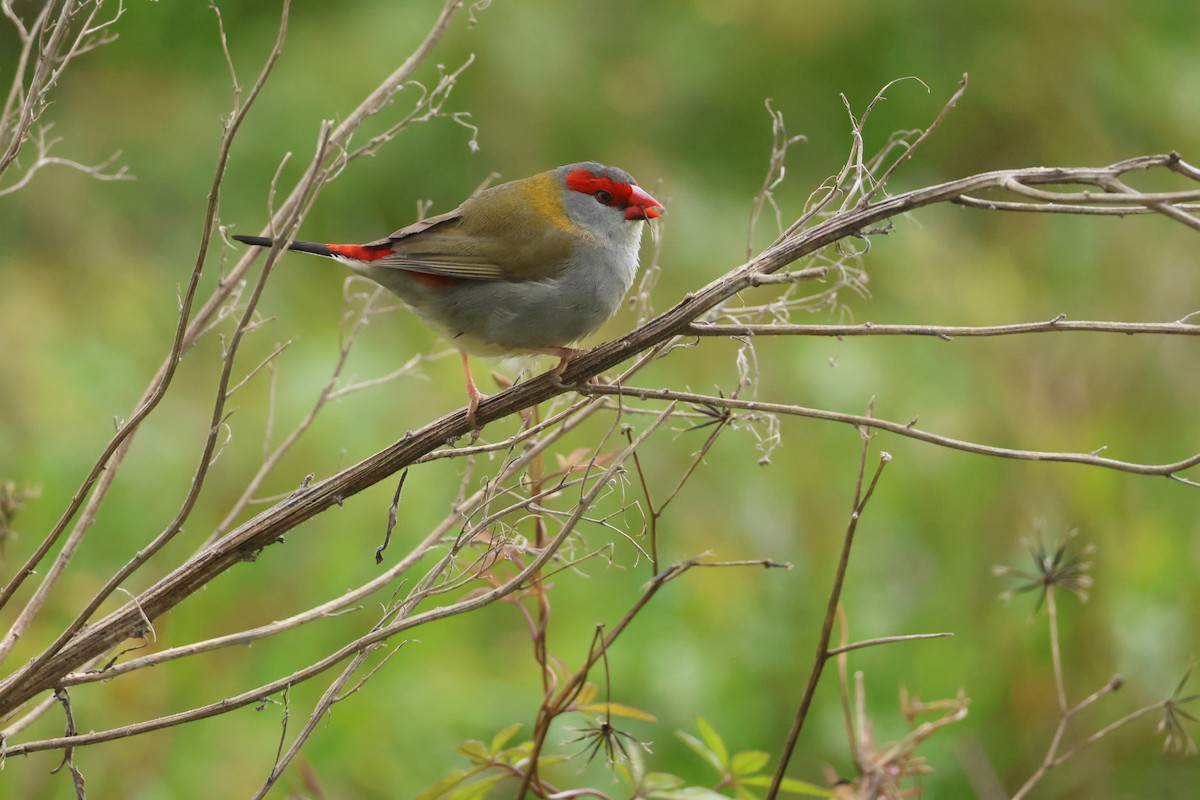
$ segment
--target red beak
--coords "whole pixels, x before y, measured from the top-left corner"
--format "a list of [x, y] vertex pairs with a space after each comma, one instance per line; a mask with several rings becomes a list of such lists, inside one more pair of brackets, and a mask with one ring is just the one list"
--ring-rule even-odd
[[625, 211], [626, 220], [634, 220], [641, 219], [646, 220], [662, 216], [663, 210], [662, 205], [646, 192], [637, 186], [632, 186]]

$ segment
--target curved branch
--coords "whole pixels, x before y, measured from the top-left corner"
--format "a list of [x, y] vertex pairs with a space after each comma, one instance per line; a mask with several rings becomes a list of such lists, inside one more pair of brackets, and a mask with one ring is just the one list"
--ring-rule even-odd
[[[130, 417], [105, 448], [54, 527], [33, 554], [0, 591], [0, 607], [4, 607], [81, 511], [82, 515], [40, 586], [38, 592], [0, 642], [0, 662], [4, 659], [41, 606], [48, 588], [53, 585], [91, 524], [113, 481], [142, 421], [155, 409], [168, 388], [179, 360], [220, 315], [231, 294], [236, 292], [258, 253], [247, 253], [223, 278], [201, 307], [191, 315], [191, 309], [213, 227], [218, 193], [232, 137], [243, 120], [278, 55], [286, 19], [286, 9], [279, 39], [246, 103], [236, 103], [218, 155], [218, 166], [209, 197], [209, 208], [197, 262], [183, 302], [174, 344]], [[447, 0], [429, 33], [404, 64], [378, 86], [329, 136], [320, 162], [314, 162], [270, 221], [269, 229], [287, 228], [286, 221], [296, 225], [297, 213], [303, 209], [313, 175], [319, 175], [323, 183], [358, 125], [387, 105], [388, 101], [403, 85], [444, 34], [454, 13], [462, 7], [462, 0]], [[234, 83], [235, 95], [240, 96], [240, 88]]]
[[884, 420], [871, 416], [844, 413], [796, 405], [744, 400], [663, 389], [651, 389], [614, 385], [583, 386], [578, 390], [585, 394], [626, 396], [647, 400], [661, 400], [811, 418], [842, 423], [861, 428], [874, 428], [939, 446], [970, 453], [1008, 459], [1082, 464], [1140, 475], [1172, 477], [1177, 473], [1200, 464], [1200, 453], [1175, 462], [1159, 464], [1149, 464], [1102, 457], [1092, 453], [1059, 452], [1015, 449], [982, 444], [924, 431], [907, 424]]
[[608, 485], [634, 451], [672, 416], [673, 404], [662, 411], [631, 443], [612, 459], [604, 473], [597, 477], [589, 490], [582, 498], [570, 520], [530, 563], [502, 584], [486, 592], [473, 594], [453, 604], [441, 606], [376, 627], [369, 633], [344, 645], [321, 660], [288, 676], [235, 696], [187, 711], [110, 730], [33, 742], [7, 747], [3, 752], [7, 757], [45, 750], [93, 744], [173, 726], [185, 722], [217, 715], [261, 700], [276, 692], [326, 671], [347, 658], [403, 632], [427, 623], [459, 615], [493, 603], [520, 589], [552, 559], [595, 499]]
[[[481, 402], [476, 416], [479, 423], [489, 423], [559, 395], [632, 357], [687, 333], [689, 325], [753, 284], [755, 277], [775, 272], [842, 239], [860, 236], [878, 223], [908, 211], [1017, 182], [1024, 185], [1108, 185], [1123, 174], [1137, 170], [1166, 169], [1190, 178], [1198, 173], [1176, 153], [1139, 157], [1101, 168], [1035, 168], [994, 171], [900, 194], [864, 207], [856, 207], [834, 214], [803, 230], [793, 232], [752, 259], [695, 292], [687, 294], [675, 306], [620, 339], [603, 344], [572, 361], [558, 381], [546, 374], [501, 392]], [[4, 713], [51, 686], [64, 675], [133, 634], [142, 623], [143, 612], [152, 621], [222, 573], [278, 541], [289, 530], [406, 467], [473, 428], [464, 408], [405, 435], [398, 441], [361, 462], [302, 489], [247, 522], [158, 581], [135, 600], [79, 632], [56, 653], [20, 670], [0, 684], [0, 713]], [[812, 409], [812, 414], [856, 425], [869, 425], [904, 435], [973, 452], [1005, 457], [1083, 463], [1143, 474], [1167, 475], [1200, 463], [1200, 455], [1169, 465], [1143, 465], [1083, 454], [1022, 451], [994, 448], [925, 433], [900, 424]], [[593, 387], [590, 391], [622, 393], [613, 387]], [[699, 403], [715, 399], [680, 393], [680, 398], [696, 397]], [[1155, 194], [1152, 205], [1170, 202]], [[770, 404], [750, 404], [767, 411]]]
[[1063, 314], [1047, 321], [989, 326], [954, 326], [862, 323], [857, 325], [791, 324], [729, 324], [691, 323], [685, 332], [697, 336], [815, 336], [838, 337], [869, 336], [919, 336], [934, 337], [948, 341], [957, 337], [988, 337], [1019, 334], [1070, 331], [1106, 332], [1127, 334], [1200, 335], [1200, 324], [1181, 321], [1158, 323], [1066, 320]]

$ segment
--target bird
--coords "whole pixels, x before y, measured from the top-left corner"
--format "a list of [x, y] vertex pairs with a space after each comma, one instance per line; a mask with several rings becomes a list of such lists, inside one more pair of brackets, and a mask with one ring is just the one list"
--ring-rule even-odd
[[[470, 425], [477, 431], [476, 413], [483, 396], [472, 378], [468, 355], [491, 356], [538, 354], [557, 356], [560, 362], [549, 372], [557, 382], [570, 361], [582, 352], [569, 346], [592, 333], [617, 312], [638, 271], [640, 243], [645, 223], [662, 215], [665, 209], [624, 170], [586, 160], [481, 190], [453, 210], [415, 222], [381, 239], [363, 244], [334, 244], [289, 240], [286, 249], [333, 259], [390, 290], [459, 350], [465, 375]], [[276, 238], [234, 235], [234, 240], [251, 246], [274, 247]]]

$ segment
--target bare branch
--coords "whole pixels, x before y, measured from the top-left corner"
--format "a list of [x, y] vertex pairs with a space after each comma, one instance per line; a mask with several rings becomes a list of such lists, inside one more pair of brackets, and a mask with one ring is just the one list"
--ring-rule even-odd
[[702, 323], [691, 323], [685, 332], [699, 336], [817, 336], [840, 337], [865, 336], [927, 336], [948, 340], [961, 337], [986, 337], [1018, 334], [1069, 331], [1081, 331], [1138, 334], [1200, 335], [1200, 324], [1184, 322], [1147, 323], [1106, 321], [1072, 321], [1061, 314], [1047, 321], [989, 326], [953, 326], [862, 323], [858, 325], [803, 325], [781, 324], [733, 325]]
[[[853, 208], [786, 236], [782, 241], [707, 286], [686, 296], [681, 302], [619, 340], [603, 344], [571, 362], [561, 377], [567, 383], [585, 381], [635, 354], [652, 350], [686, 334], [688, 326], [751, 285], [755, 276], [777, 272], [785, 266], [897, 214], [1016, 181], [1025, 185], [1103, 184], [1132, 171], [1164, 168], [1185, 176], [1193, 170], [1175, 154], [1135, 158], [1108, 167], [1071, 169], [1037, 168], [991, 172], [886, 198], [865, 208]], [[274, 543], [281, 533], [436, 450], [445, 442], [468, 432], [471, 426], [462, 410], [418, 430], [359, 464], [309, 486], [250, 521], [167, 576], [140, 596], [141, 606], [152, 620], [244, 557]], [[1120, 461], [1082, 453], [1050, 453], [991, 447], [929, 434], [906, 425], [810, 409], [677, 393], [670, 395], [681, 400], [776, 413], [793, 413], [879, 429], [957, 449], [1002, 457], [1084, 463], [1141, 474], [1169, 475], [1200, 463], [1200, 455], [1171, 464], [1154, 465]], [[7, 710], [42, 690], [63, 674], [113, 646], [139, 623], [133, 608], [128, 605], [81, 631], [55, 657], [38, 659], [35, 667], [27, 667], [0, 684], [0, 709]], [[483, 424], [513, 413], [567, 391], [545, 374], [495, 395], [481, 403], [476, 418]], [[669, 394], [601, 386], [583, 387], [584, 391], [663, 398]]]
[[862, 428], [873, 428], [956, 450], [990, 456], [1023, 460], [1078, 463], [1142, 475], [1170, 476], [1200, 464], [1200, 453], [1179, 461], [1162, 464], [1153, 464], [1125, 461], [1098, 456], [1095, 451], [1088, 453], [1077, 453], [1023, 450], [986, 445], [936, 434], [918, 429], [911, 423], [905, 424], [864, 416], [794, 405], [742, 400], [663, 389], [644, 389], [626, 386], [596, 386], [579, 387], [581, 392], [596, 395], [623, 395], [648, 400], [665, 400], [812, 418], [842, 423]]
[[139, 425], [158, 405], [169, 387], [185, 347], [192, 307], [207, 256], [208, 244], [214, 229], [219, 199], [219, 192], [233, 139], [250, 106], [267, 78], [282, 48], [290, 0], [285, 0], [279, 35], [246, 105], [237, 109], [223, 137], [218, 152], [218, 162], [209, 196], [198, 255], [181, 307], [173, 341], [167, 359], [147, 389], [133, 414], [110, 441], [91, 469], [56, 525], [22, 567], [0, 592], [0, 608], [4, 607], [16, 591], [54, 544], [87, 500], [84, 516], [75, 527], [36, 591], [0, 643], [0, 662], [6, 659], [17, 639], [40, 609], [50, 588], [55, 584], [89, 529]]
[[[491, 490], [484, 488], [458, 502], [444, 520], [411, 549], [409, 554], [376, 578], [332, 600], [287, 618], [237, 633], [165, 650], [98, 670], [74, 672], [64, 677], [61, 684], [68, 686], [105, 680], [146, 667], [227, 647], [252, 643], [317, 620], [337, 615], [392, 583], [405, 573], [436, 544], [489, 499]], [[536, 458], [606, 405], [608, 399], [596, 398], [582, 401], [562, 416], [549, 420], [538, 436], [531, 438], [526, 448], [495, 475], [495, 482], [499, 484], [520, 473], [532, 459]], [[510, 446], [529, 437], [514, 437], [506, 443]]]
[[859, 649], [876, 646], [902, 642], [951, 637], [955, 635], [950, 632], [939, 632], [941, 633], [911, 634], [881, 637], [854, 642], [829, 649], [828, 653], [830, 657], [839, 655]]
[[957, 104], [965, 92], [968, 84], [968, 76], [964, 73], [956, 91], [945, 104], [935, 119], [917, 138], [888, 168], [878, 180], [875, 187], [864, 195], [860, 201], [860, 206], [865, 206], [875, 194], [882, 190], [898, 167], [912, 157], [917, 148], [933, 133], [945, 117]]
[[783, 748], [767, 794], [768, 799], [777, 797], [800, 734], [805, 722], [825, 665], [831, 655], [829, 644], [839, 605], [853, 542], [862, 513], [870, 499], [884, 469], [891, 460], [890, 454], [882, 452], [867, 489], [862, 491], [871, 436], [863, 434], [851, 513], [843, 538], [842, 547], [832, 586], [829, 593], [826, 610], [812, 667], [794, 719]]
[[224, 713], [257, 702], [286, 687], [314, 677], [344, 660], [397, 634], [416, 627], [469, 612], [497, 601], [519, 589], [551, 559], [574, 530], [574, 524], [582, 519], [583, 512], [608, 484], [636, 448], [640, 445], [670, 417], [673, 408], [668, 406], [642, 433], [632, 444], [615, 457], [603, 474], [597, 478], [577, 509], [571, 524], [564, 525], [560, 532], [531, 563], [501, 585], [487, 592], [472, 595], [455, 603], [438, 607], [379, 626], [370, 633], [350, 642], [317, 662], [284, 678], [218, 702], [175, 714], [110, 730], [34, 742], [7, 747], [7, 756], [13, 756], [43, 750], [82, 746], [122, 738]]
[[[122, 0], [118, 0], [112, 18], [96, 22], [105, 0], [63, 0], [57, 14], [51, 17], [56, 3], [47, 1], [27, 27], [10, 2], [0, 3], [3, 14], [15, 25], [21, 45], [10, 87], [0, 111], [0, 180], [16, 161], [24, 145], [33, 137], [39, 153], [19, 180], [0, 191], [0, 196], [20, 190], [44, 166], [55, 164], [67, 166], [106, 180], [118, 180], [126, 177], [124, 167], [113, 173], [106, 173], [105, 169], [120, 153], [101, 164], [89, 167], [69, 159], [48, 157], [48, 152], [55, 142], [46, 140], [48, 125], [31, 137], [32, 128], [49, 104], [49, 96], [68, 66], [76, 57], [115, 40], [116, 35], [109, 30], [125, 12]], [[89, 6], [91, 11], [81, 16], [83, 9]]]
[[[359, 652], [328, 687], [319, 700], [305, 725], [286, 752], [277, 758], [267, 778], [254, 796], [256, 800], [265, 796], [297, 754], [305, 742], [310, 738], [316, 727], [334, 705], [346, 696], [338, 694], [371, 654], [374, 648], [368, 647]], [[399, 650], [403, 643], [391, 651], [385, 659], [368, 673], [350, 692], [353, 693]]]
[[[228, 126], [219, 152], [217, 173], [209, 197], [209, 208], [197, 264], [181, 307], [180, 322], [171, 352], [139, 403], [136, 411], [105, 449], [55, 527], [24, 566], [0, 592], [0, 607], [4, 606], [87, 501], [85, 513], [39, 588], [38, 592], [0, 644], [0, 661], [6, 656], [15, 641], [44, 600], [45, 591], [54, 583], [86, 532], [117, 473], [126, 451], [140, 423], [157, 405], [165, 393], [180, 358], [212, 324], [215, 317], [224, 312], [228, 298], [238, 291], [245, 273], [258, 253], [248, 253], [226, 277], [194, 316], [189, 313], [205, 258], [216, 209], [219, 188], [232, 139], [261, 88], [280, 50], [286, 23], [286, 13], [276, 45], [245, 103], [237, 106]], [[392, 88], [403, 84], [444, 33], [451, 17], [461, 6], [461, 0], [447, 0], [434, 26], [413, 54], [340, 125], [329, 135], [326, 153], [342, 147], [359, 124], [385, 106], [385, 100]], [[311, 202], [311, 189], [319, 173], [322, 181], [330, 175], [328, 165], [322, 172], [315, 162], [272, 220], [270, 228], [283, 230], [285, 220], [294, 226], [298, 221], [298, 212]]]

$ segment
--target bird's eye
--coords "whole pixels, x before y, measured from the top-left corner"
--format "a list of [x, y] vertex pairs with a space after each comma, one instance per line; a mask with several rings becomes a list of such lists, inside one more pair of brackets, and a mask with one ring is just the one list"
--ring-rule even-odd
[[613, 197], [611, 193], [602, 189], [595, 192], [595, 197], [599, 203], [608, 206], [613, 203]]

